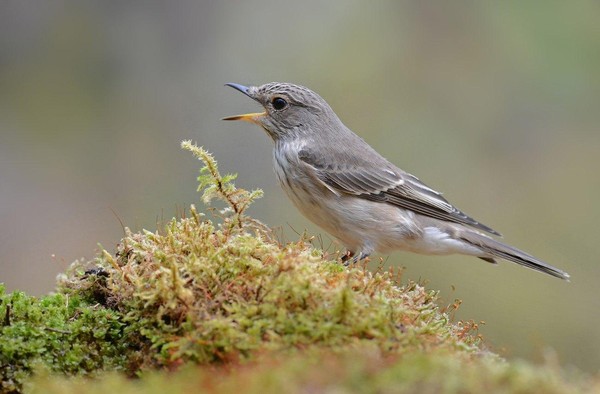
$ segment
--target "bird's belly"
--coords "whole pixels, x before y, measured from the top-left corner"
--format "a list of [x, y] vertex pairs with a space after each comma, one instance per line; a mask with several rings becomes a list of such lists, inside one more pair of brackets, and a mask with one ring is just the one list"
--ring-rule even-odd
[[289, 177], [280, 181], [282, 187], [290, 199], [303, 215], [343, 243], [351, 251], [381, 252], [385, 253], [394, 250], [403, 250], [423, 254], [444, 255], [458, 253], [477, 255], [481, 254], [480, 250], [455, 239], [432, 224], [432, 220], [428, 220], [430, 226], [422, 226], [420, 214], [384, 203], [375, 202], [354, 196], [336, 195], [326, 188], [320, 188], [303, 181], [295, 181]]
[[386, 252], [397, 249], [428, 254], [443, 254], [456, 253], [458, 245], [455, 241], [434, 230], [428, 231], [421, 221], [422, 217], [412, 211], [403, 209], [384, 202], [375, 202], [356, 196], [340, 193], [335, 193], [307, 172], [302, 171], [302, 167], [293, 161], [293, 156], [288, 156], [286, 150], [276, 150], [274, 157], [274, 170], [281, 187], [293, 203], [304, 216], [336, 238], [352, 251], [375, 252]]
[[410, 249], [408, 244], [421, 236], [414, 218], [414, 213], [390, 205], [371, 201], [354, 196], [344, 195], [336, 195], [327, 188], [301, 181], [297, 182], [288, 178], [280, 179], [280, 184], [290, 199], [303, 215], [343, 243], [349, 250], [356, 251], [361, 250], [370, 253], [375, 251], [384, 252], [396, 249]]

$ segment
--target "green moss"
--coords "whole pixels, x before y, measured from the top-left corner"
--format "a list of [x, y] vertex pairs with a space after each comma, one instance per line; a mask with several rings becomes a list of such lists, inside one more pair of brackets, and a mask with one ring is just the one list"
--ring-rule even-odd
[[[200, 386], [211, 392], [229, 392], [234, 390], [280, 392], [289, 386], [297, 391], [324, 391], [328, 386], [347, 391], [384, 391], [388, 387], [400, 387], [412, 392], [475, 391], [492, 388], [540, 387], [544, 379], [571, 388], [562, 375], [550, 380], [553, 369], [506, 363], [485, 349], [474, 322], [452, 322], [448, 314], [456, 307], [439, 308], [437, 293], [411, 281], [401, 286], [398, 272], [381, 268], [372, 272], [361, 266], [346, 268], [337, 263], [337, 256], [325, 256], [304, 237], [295, 243], [281, 244], [267, 226], [246, 215], [246, 210], [262, 192], [239, 189], [232, 183], [234, 176], [221, 176], [214, 158], [204, 150], [186, 142], [182, 145], [205, 163], [198, 180], [206, 205], [218, 200], [222, 207], [210, 208], [214, 218], [210, 220], [192, 206], [185, 218], [173, 219], [157, 231], [127, 232], [114, 253], [103, 250], [91, 262], [76, 262], [60, 277], [56, 294], [37, 299], [18, 292], [7, 295], [1, 292], [0, 315], [1, 320], [0, 365], [3, 392], [19, 391], [32, 370], [38, 371], [36, 380], [29, 387], [34, 392], [181, 392], [188, 392]], [[46, 377], [46, 373], [79, 376], [76, 380], [66, 381], [64, 377]], [[105, 376], [96, 383], [79, 380], [87, 376]], [[163, 375], [155, 370], [181, 370], [176, 375]], [[119, 375], [106, 375], [106, 371], [119, 371]], [[142, 377], [134, 382], [125, 377]]]
[[53, 371], [69, 374], [90, 374], [105, 370], [120, 370], [125, 364], [126, 360], [123, 356], [123, 350], [129, 346], [120, 340], [124, 326], [118, 313], [98, 305], [91, 305], [84, 302], [78, 296], [69, 297], [63, 294], [56, 294], [38, 298], [28, 296], [21, 292], [5, 294], [4, 287], [0, 285], [0, 315], [2, 319], [0, 326], [0, 392], [9, 392], [18, 390], [23, 379], [37, 366], [44, 366]]

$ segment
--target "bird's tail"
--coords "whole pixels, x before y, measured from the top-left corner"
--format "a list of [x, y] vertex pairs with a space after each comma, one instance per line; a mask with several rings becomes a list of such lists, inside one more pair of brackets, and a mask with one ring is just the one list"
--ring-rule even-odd
[[568, 281], [570, 277], [569, 274], [538, 259], [531, 255], [518, 249], [481, 234], [471, 231], [465, 231], [460, 234], [459, 238], [465, 242], [482, 250], [486, 254], [479, 257], [487, 261], [492, 261], [495, 256], [518, 264], [531, 269], [548, 274], [555, 277]]

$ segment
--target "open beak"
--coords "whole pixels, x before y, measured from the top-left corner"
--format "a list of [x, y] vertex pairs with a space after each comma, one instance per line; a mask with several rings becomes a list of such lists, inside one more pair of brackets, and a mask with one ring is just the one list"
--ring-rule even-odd
[[[227, 117], [221, 119], [223, 120], [241, 120], [256, 124], [261, 126], [260, 119], [266, 115], [266, 112], [262, 112], [260, 113], [251, 113], [231, 116]], [[243, 85], [238, 84], [234, 83], [227, 83], [226, 86], [229, 86], [243, 93], [254, 100], [255, 98], [249, 94], [249, 88]]]

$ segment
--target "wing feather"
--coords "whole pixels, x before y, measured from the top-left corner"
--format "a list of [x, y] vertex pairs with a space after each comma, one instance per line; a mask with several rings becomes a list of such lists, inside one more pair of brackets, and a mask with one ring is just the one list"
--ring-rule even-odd
[[394, 167], [386, 161], [385, 166], [375, 166], [370, 163], [354, 162], [350, 165], [330, 162], [326, 163], [324, 159], [318, 159], [315, 154], [304, 148], [299, 153], [299, 159], [313, 169], [317, 177], [326, 187], [339, 193], [350, 194], [362, 198], [374, 201], [386, 202], [405, 209], [409, 209], [420, 214], [434, 218], [468, 225], [492, 234], [500, 235], [498, 232], [466, 215], [451, 204], [438, 192], [424, 184], [417, 178]]

